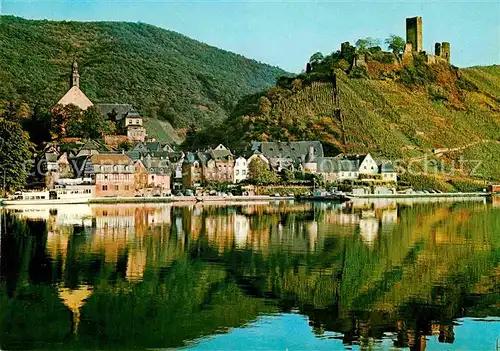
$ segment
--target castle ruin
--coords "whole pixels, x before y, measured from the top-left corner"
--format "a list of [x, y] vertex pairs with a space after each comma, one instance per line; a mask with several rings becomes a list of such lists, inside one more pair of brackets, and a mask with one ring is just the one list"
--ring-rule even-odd
[[413, 59], [415, 55], [424, 55], [426, 63], [432, 64], [442, 62], [450, 63], [450, 43], [448, 42], [436, 43], [434, 47], [434, 54], [429, 54], [423, 51], [423, 23], [421, 16], [416, 17], [406, 18], [406, 43], [403, 55], [403, 65], [409, 65], [413, 64]]

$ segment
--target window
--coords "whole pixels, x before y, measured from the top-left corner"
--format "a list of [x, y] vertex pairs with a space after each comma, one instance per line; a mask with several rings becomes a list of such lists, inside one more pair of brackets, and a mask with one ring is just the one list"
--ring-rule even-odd
[[246, 175], [246, 170], [242, 170], [242, 175]]
[[115, 185], [114, 188], [115, 191], [118, 191], [119, 190], [119, 186], [117, 185]]
[[107, 180], [108, 179], [108, 175], [104, 175], [104, 179]]
[[239, 170], [236, 170], [236, 175], [239, 175]]
[[127, 192], [130, 188], [129, 185], [125, 185], [125, 187], [124, 187]]
[[107, 185], [103, 185], [102, 188], [103, 191], [107, 191], [108, 190], [108, 186]]

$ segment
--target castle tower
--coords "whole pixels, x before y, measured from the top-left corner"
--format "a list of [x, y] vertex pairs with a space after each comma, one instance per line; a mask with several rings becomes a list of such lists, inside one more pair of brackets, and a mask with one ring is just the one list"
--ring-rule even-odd
[[79, 78], [80, 76], [78, 72], [78, 65], [76, 61], [74, 61], [73, 64], [72, 81], [72, 86], [80, 87], [79, 86]]
[[449, 64], [450, 60], [450, 43], [448, 42], [442, 42], [441, 47], [441, 55]]
[[421, 52], [423, 48], [422, 31], [422, 17], [418, 17], [406, 18], [406, 42], [412, 44], [412, 50], [415, 52]]
[[441, 52], [442, 46], [441, 48], [441, 43], [435, 43], [435, 55], [437, 56], [441, 56]]

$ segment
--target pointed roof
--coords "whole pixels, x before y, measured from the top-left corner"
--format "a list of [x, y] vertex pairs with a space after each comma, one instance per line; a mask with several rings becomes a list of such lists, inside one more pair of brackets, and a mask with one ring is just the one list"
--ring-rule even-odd
[[93, 104], [89, 98], [81, 91], [79, 87], [75, 85], [71, 87], [65, 95], [59, 100], [57, 104], [65, 106], [72, 104], [78, 107], [82, 110], [86, 110], [89, 107], [93, 106]]

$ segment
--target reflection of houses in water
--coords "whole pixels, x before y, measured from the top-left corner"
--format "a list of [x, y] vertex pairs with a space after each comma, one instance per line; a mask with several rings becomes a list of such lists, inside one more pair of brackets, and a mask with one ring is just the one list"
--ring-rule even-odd
[[74, 334], [77, 334], [80, 321], [80, 308], [85, 304], [85, 300], [92, 294], [92, 290], [90, 286], [86, 285], [82, 285], [77, 289], [73, 289], [58, 287], [58, 296], [62, 299], [64, 304], [72, 311], [72, 316], [73, 324], [72, 329]]
[[432, 335], [437, 336], [438, 336], [438, 341], [442, 343], [453, 343], [455, 339], [455, 335], [453, 325], [446, 325], [435, 323], [433, 323], [431, 327], [432, 333]]
[[246, 246], [250, 227], [250, 224], [248, 218], [242, 215], [235, 215], [234, 226], [234, 238], [236, 246], [236, 247], [240, 248], [244, 248]]
[[205, 234], [211, 247], [214, 247], [218, 249], [219, 253], [221, 253], [229, 249], [233, 246], [234, 239], [235, 221], [235, 214], [231, 215], [219, 215], [209, 216], [205, 217], [204, 221], [205, 227]]
[[317, 221], [314, 221], [306, 223], [306, 235], [309, 240], [309, 250], [313, 252], [316, 248], [318, 239], [318, 225]]
[[367, 245], [372, 246], [377, 237], [379, 228], [379, 220], [376, 218], [362, 218], [359, 223], [360, 233], [361, 238]]
[[381, 221], [384, 228], [384, 224], [396, 224], [398, 221], [398, 213], [397, 209], [388, 209], [382, 211], [381, 220]]
[[[126, 275], [128, 279], [133, 280], [141, 279], [147, 262], [148, 254], [155, 254], [154, 248], [165, 244], [163, 240], [149, 240], [151, 235], [156, 237], [170, 232], [171, 226], [170, 206], [160, 205], [91, 205], [85, 208], [77, 206], [62, 206], [48, 216], [43, 217], [47, 222], [48, 232], [47, 236], [46, 251], [53, 261], [62, 260], [63, 271], [66, 264], [69, 245], [73, 245], [71, 250], [83, 254], [102, 254], [106, 263], [117, 264], [119, 257], [126, 257]], [[79, 240], [73, 241], [72, 236], [78, 228], [82, 228], [86, 233], [85, 237], [79, 236]], [[150, 257], [154, 261], [159, 257]]]

